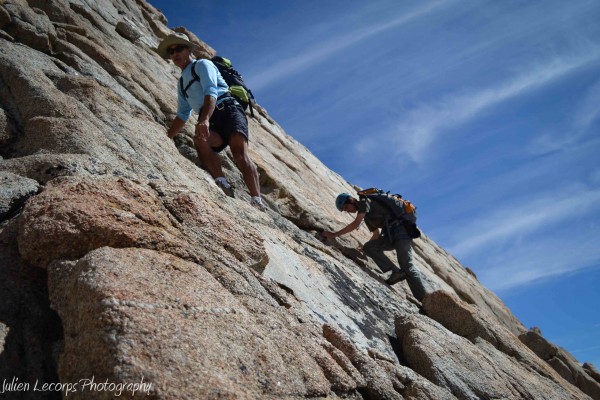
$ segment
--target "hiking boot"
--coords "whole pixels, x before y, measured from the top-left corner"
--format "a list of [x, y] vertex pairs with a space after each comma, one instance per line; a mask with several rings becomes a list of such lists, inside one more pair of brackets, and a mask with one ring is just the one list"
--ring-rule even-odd
[[393, 285], [401, 281], [406, 279], [406, 275], [404, 271], [400, 270], [396, 271], [394, 271], [391, 275], [385, 282], [389, 285]]
[[220, 189], [228, 196], [232, 198], [235, 198], [235, 194], [234, 191], [233, 186], [229, 185], [228, 184], [221, 181], [215, 181], [215, 182]]
[[251, 205], [259, 210], [263, 212], [266, 212], [267, 208], [260, 197], [258, 198], [252, 198], [250, 202]]

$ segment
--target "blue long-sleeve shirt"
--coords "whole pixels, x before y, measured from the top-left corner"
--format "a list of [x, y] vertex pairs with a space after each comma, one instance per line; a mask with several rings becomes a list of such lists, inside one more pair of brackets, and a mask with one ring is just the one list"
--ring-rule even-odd
[[[209, 95], [217, 99], [223, 94], [229, 91], [228, 86], [215, 65], [211, 61], [202, 59], [194, 63], [190, 62], [182, 72], [183, 82], [183, 89], [178, 83], [178, 102], [177, 115], [181, 120], [185, 121], [189, 118], [193, 111], [199, 112], [203, 105], [205, 96]], [[182, 91], [193, 79], [191, 68], [194, 67], [197, 74], [201, 79], [193, 83], [187, 90], [187, 99]]]

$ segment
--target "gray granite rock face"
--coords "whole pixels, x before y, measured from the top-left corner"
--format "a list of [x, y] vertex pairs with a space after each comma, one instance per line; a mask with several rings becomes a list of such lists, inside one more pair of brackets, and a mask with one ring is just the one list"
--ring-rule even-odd
[[18, 175], [8, 172], [4, 172], [0, 171], [0, 221], [6, 218], [24, 204], [27, 199], [38, 191], [39, 187], [37, 181]]
[[[597, 370], [591, 365], [575, 370], [572, 357], [546, 360], [517, 339], [528, 332], [496, 295], [481, 285], [473, 274], [425, 235], [414, 243], [416, 264], [432, 289], [423, 302], [416, 301], [405, 282], [389, 287], [375, 265], [357, 248], [371, 236], [364, 228], [331, 242], [320, 241], [319, 230], [333, 230], [350, 222], [331, 205], [337, 193], [354, 191], [354, 187], [319, 161], [257, 105], [254, 117], [248, 116], [251, 140], [250, 153], [260, 173], [261, 191], [269, 210], [263, 213], [248, 205], [249, 196], [229, 150], [223, 153], [224, 172], [239, 189], [237, 199], [224, 197], [194, 153], [191, 123], [171, 142], [165, 132], [175, 115], [178, 70], [155, 54], [154, 47], [171, 31], [163, 14], [143, 0], [28, 0], [4, 0], [0, 5], [0, 141], [2, 145], [0, 211], [5, 209], [0, 226], [0, 338], [5, 342], [0, 358], [0, 378], [70, 383], [91, 377], [125, 385], [142, 379], [151, 384], [150, 397], [158, 399], [234, 398], [239, 399], [323, 398], [368, 399], [465, 399], [469, 398], [588, 399], [597, 383]], [[210, 57], [216, 51], [182, 26], [177, 28], [198, 44], [196, 55]], [[114, 398], [112, 393], [78, 391], [67, 398]]]

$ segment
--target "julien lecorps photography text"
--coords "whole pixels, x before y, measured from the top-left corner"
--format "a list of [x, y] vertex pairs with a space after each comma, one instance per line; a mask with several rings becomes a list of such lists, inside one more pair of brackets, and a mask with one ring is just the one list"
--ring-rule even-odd
[[111, 382], [108, 380], [98, 380], [93, 376], [89, 378], [84, 378], [74, 382], [42, 382], [38, 381], [30, 382], [23, 381], [17, 377], [12, 377], [12, 379], [4, 379], [0, 388], [0, 394], [14, 392], [61, 392], [66, 399], [70, 394], [79, 393], [106, 392], [111, 393], [116, 397], [126, 394], [132, 396], [142, 394], [149, 395], [152, 389], [153, 383], [145, 381], [143, 375], [139, 382]]

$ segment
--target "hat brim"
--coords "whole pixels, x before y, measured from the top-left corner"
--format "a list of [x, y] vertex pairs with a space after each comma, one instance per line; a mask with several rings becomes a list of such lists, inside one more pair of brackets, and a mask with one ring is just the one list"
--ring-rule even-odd
[[164, 59], [170, 59], [170, 55], [168, 49], [170, 46], [179, 44], [188, 46], [194, 49], [195, 45], [193, 43], [180, 37], [170, 35], [161, 42], [156, 50], [159, 55]]

